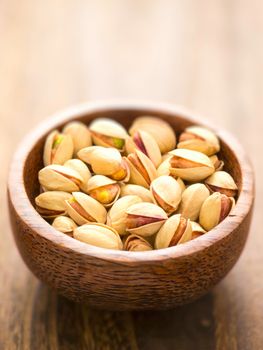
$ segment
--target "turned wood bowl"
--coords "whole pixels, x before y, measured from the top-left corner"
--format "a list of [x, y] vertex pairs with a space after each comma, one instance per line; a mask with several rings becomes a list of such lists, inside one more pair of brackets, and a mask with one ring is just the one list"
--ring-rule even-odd
[[[222, 279], [234, 265], [242, 252], [248, 235], [252, 212], [254, 196], [254, 185], [253, 174], [250, 163], [243, 149], [229, 133], [210, 125], [182, 108], [167, 104], [135, 102], [100, 102], [86, 104], [72, 108], [57, 114], [42, 123], [24, 139], [18, 148], [11, 164], [8, 186], [10, 217], [15, 241], [23, 259], [34, 275], [59, 293], [74, 301], [88, 303], [91, 307], [118, 310], [167, 309], [193, 301], [206, 293]], [[217, 133], [221, 141], [220, 157], [225, 161], [225, 169], [232, 175], [239, 187], [238, 199], [235, 208], [227, 218], [211, 231], [196, 239], [174, 247], [146, 252], [133, 252], [109, 250], [85, 244], [57, 231], [38, 214], [34, 208], [34, 198], [39, 194], [38, 171], [43, 167], [42, 156], [45, 137], [53, 128], [62, 128], [64, 124], [72, 120], [79, 120], [88, 124], [97, 117], [111, 117], [128, 128], [134, 118], [141, 115], [150, 115], [159, 117], [169, 122], [177, 133], [189, 125], [198, 124], [210, 127]]]

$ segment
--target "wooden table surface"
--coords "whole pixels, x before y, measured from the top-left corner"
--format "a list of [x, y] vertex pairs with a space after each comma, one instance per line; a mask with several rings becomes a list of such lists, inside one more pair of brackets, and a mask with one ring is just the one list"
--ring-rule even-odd
[[[262, 62], [263, 58], [263, 27], [262, 14], [263, 8], [261, 0], [198, 0], [74, 0], [0, 0], [0, 230], [0, 349], [40, 350], [45, 349], [101, 349], [214, 350], [258, 350], [263, 349], [263, 237], [259, 226], [262, 222], [263, 189], [262, 172], [263, 120], [262, 116], [263, 86]], [[9, 161], [20, 139], [36, 124], [51, 113], [72, 104], [97, 99], [125, 97], [166, 101], [182, 104], [204, 115], [213, 122], [228, 129], [238, 137], [250, 155], [258, 177], [255, 213], [250, 236], [243, 254], [238, 263], [225, 279], [209, 294], [193, 304], [166, 312], [151, 312], [117, 313], [92, 310], [85, 306], [75, 304], [57, 295], [33, 277], [22, 261], [14, 244], [9, 223], [6, 202], [6, 182]]]

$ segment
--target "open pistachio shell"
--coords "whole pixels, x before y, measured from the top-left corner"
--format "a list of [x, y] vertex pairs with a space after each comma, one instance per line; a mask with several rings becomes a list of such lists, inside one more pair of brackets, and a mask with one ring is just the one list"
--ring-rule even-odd
[[102, 119], [97, 119], [92, 122], [90, 126], [90, 129], [92, 136], [93, 141], [95, 145], [106, 147], [112, 147], [116, 148], [120, 151], [124, 151], [125, 140], [128, 135], [124, 127], [119, 123], [112, 119], [100, 118]]
[[192, 126], [187, 128], [186, 128], [184, 132], [180, 135], [179, 142], [177, 146], [179, 149], [181, 148], [193, 150], [201, 152], [209, 156], [215, 154], [220, 150], [220, 146], [219, 141], [216, 135], [210, 130], [206, 128], [198, 126]]
[[163, 175], [153, 180], [150, 187], [150, 190], [155, 203], [161, 207], [167, 214], [168, 216], [177, 210], [179, 204], [181, 200], [181, 192], [182, 194], [181, 188], [177, 181], [171, 176]]
[[129, 154], [127, 158], [125, 158], [128, 164], [130, 171], [130, 177], [129, 182], [133, 184], [139, 185], [148, 188], [153, 180], [157, 177], [157, 172], [155, 167], [151, 160], [143, 153], [141, 151], [137, 150], [133, 153]]
[[234, 180], [230, 174], [224, 171], [217, 171], [205, 180], [205, 183], [208, 189], [212, 192], [219, 192], [228, 196], [229, 197], [233, 197], [237, 196], [238, 188]]
[[212, 229], [227, 217], [235, 204], [235, 200], [231, 197], [227, 197], [227, 196], [218, 192], [215, 192], [206, 199], [202, 205], [199, 218], [199, 222], [204, 229], [208, 231]]
[[108, 213], [107, 220], [107, 225], [111, 226], [112, 227], [121, 235], [125, 235], [126, 231], [126, 220], [127, 216], [126, 211], [129, 207], [136, 203], [138, 203], [142, 202], [141, 198], [135, 195], [127, 195], [127, 196], [120, 198], [115, 202], [111, 208]]
[[87, 184], [88, 194], [95, 199], [105, 206], [106, 208], [112, 205], [118, 198], [120, 194], [120, 187], [118, 183], [116, 181], [109, 178], [103, 175], [96, 175], [92, 177], [91, 177]]
[[213, 165], [209, 158], [204, 154], [200, 152], [195, 151], [186, 149], [176, 149], [170, 152], [172, 156], [170, 160], [170, 172], [173, 176], [177, 176], [187, 181], [194, 182], [203, 180], [212, 174], [215, 170]]
[[172, 157], [172, 155], [169, 155], [169, 157], [166, 157], [166, 159], [162, 161], [162, 163], [158, 166], [157, 171], [157, 176], [168, 175], [170, 175], [170, 160]]
[[88, 147], [92, 145], [92, 141], [90, 132], [88, 128], [84, 123], [77, 121], [72, 121], [74, 122], [67, 123], [63, 129], [63, 133], [72, 137], [74, 148], [74, 155], [76, 156], [79, 150], [83, 148]]
[[154, 117], [150, 116], [142, 116], [135, 119], [130, 129], [129, 128], [129, 133], [133, 136], [138, 130], [149, 132], [156, 141], [159, 147], [161, 152], [164, 153], [168, 152], [175, 148], [176, 144], [176, 137], [174, 132], [171, 126], [165, 121], [159, 118]]
[[97, 224], [99, 223], [93, 224], [89, 223], [79, 227], [74, 230], [73, 234], [74, 238], [82, 242], [95, 246], [110, 249], [118, 250], [122, 250], [123, 246], [122, 242], [117, 232], [112, 228], [102, 224]]
[[88, 181], [91, 177], [91, 174], [89, 169], [85, 163], [78, 159], [71, 159], [66, 162], [65, 162], [64, 166], [65, 166], [74, 170], [78, 172], [82, 178], [83, 180], [80, 185], [80, 189], [84, 192], [87, 193], [87, 187]]
[[146, 203], [138, 203], [131, 206], [126, 210], [127, 217], [126, 220], [126, 230], [130, 233], [145, 237], [150, 236], [156, 233], [167, 219], [167, 215], [163, 209], [154, 204], [150, 203]]
[[153, 199], [150, 191], [147, 189], [145, 187], [133, 184], [125, 184], [121, 186], [121, 191], [120, 196], [123, 197], [129, 195], [136, 195], [141, 198], [143, 202], [148, 202], [152, 203], [153, 201]]
[[43, 161], [45, 166], [52, 164], [60, 164], [60, 165], [64, 164], [67, 160], [72, 158], [74, 148], [72, 139], [70, 135], [67, 135], [60, 133], [56, 130], [54, 130], [47, 136], [44, 147], [43, 157]]
[[161, 164], [162, 160], [162, 158], [160, 150], [158, 145], [155, 139], [147, 132], [142, 130], [138, 130], [132, 137], [128, 137], [126, 140], [126, 145], [125, 143], [127, 155], [128, 154], [132, 153], [136, 150], [139, 150], [152, 160], [153, 164], [157, 167]]
[[181, 213], [184, 217], [188, 218], [193, 221], [197, 220], [203, 203], [209, 196], [209, 191], [204, 184], [198, 183], [196, 184], [190, 185], [190, 186], [186, 188], [182, 195], [182, 200], [179, 209], [179, 213]]
[[97, 201], [93, 198], [88, 195], [81, 192], [72, 192], [73, 197], [66, 201], [67, 211], [69, 215], [78, 225], [82, 225], [86, 223], [95, 222], [104, 224], [106, 222], [107, 212], [103, 205], [102, 205]]
[[160, 249], [174, 246], [178, 244], [184, 243], [191, 240], [192, 234], [192, 229], [191, 225], [190, 220], [185, 218], [180, 214], [177, 214], [170, 217], [164, 224], [156, 235], [155, 246], [156, 249]]
[[65, 215], [66, 213], [66, 207], [65, 200], [69, 200], [73, 196], [71, 194], [66, 192], [60, 191], [48, 191], [42, 193], [35, 198], [36, 208], [36, 209], [41, 216], [48, 219], [54, 218], [60, 215]]
[[153, 250], [152, 246], [151, 245], [148, 241], [141, 237], [137, 235], [131, 234], [133, 235], [129, 235], [125, 241], [124, 248], [124, 250], [131, 251], [148, 251]]
[[63, 233], [65, 233], [71, 236], [72, 238], [73, 234], [73, 230], [78, 227], [77, 226], [75, 222], [70, 218], [65, 216], [60, 216], [56, 217], [52, 224], [53, 227], [57, 230]]
[[205, 233], [207, 232], [201, 227], [201, 225], [194, 221], [191, 221], [192, 233], [192, 238], [190, 239], [194, 239], [199, 237]]
[[40, 170], [38, 176], [40, 184], [46, 189], [52, 191], [63, 191], [68, 192], [79, 191], [80, 185], [83, 181], [83, 179], [78, 172], [70, 168], [61, 165], [57, 165], [53, 164], [46, 167]]
[[219, 171], [223, 170], [224, 166], [224, 161], [220, 160], [217, 155], [212, 155], [214, 156], [210, 156], [209, 158], [214, 166], [215, 170], [215, 171]]

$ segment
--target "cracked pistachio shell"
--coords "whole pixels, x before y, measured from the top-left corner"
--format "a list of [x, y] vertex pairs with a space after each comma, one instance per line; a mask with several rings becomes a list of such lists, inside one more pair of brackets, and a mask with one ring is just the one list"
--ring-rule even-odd
[[170, 171], [171, 175], [180, 177], [184, 180], [194, 182], [203, 180], [212, 174], [215, 170], [213, 165], [209, 158], [204, 154], [200, 152], [195, 151], [186, 149], [176, 149], [169, 153], [172, 155], [170, 162]]
[[177, 146], [179, 149], [181, 148], [193, 150], [201, 152], [209, 156], [215, 154], [220, 150], [220, 146], [218, 138], [212, 131], [206, 128], [198, 126], [192, 126], [185, 129], [185, 131], [181, 134], [179, 138], [179, 142]]
[[83, 179], [78, 172], [62, 165], [57, 165], [53, 164], [46, 167], [40, 170], [38, 176], [40, 184], [46, 189], [52, 191], [63, 191], [68, 192], [79, 191], [80, 185], [83, 181]]
[[126, 220], [127, 216], [126, 211], [128, 208], [134, 204], [142, 202], [141, 198], [135, 195], [127, 195], [127, 196], [120, 198], [115, 202], [111, 208], [108, 213], [107, 220], [107, 225], [111, 226], [112, 227], [121, 235], [125, 235], [126, 231]]
[[219, 192], [228, 196], [229, 197], [233, 197], [237, 196], [238, 188], [234, 180], [230, 174], [224, 171], [217, 171], [205, 180], [205, 183], [208, 189], [212, 192]]
[[103, 205], [102, 205], [97, 201], [93, 198], [88, 195], [81, 192], [72, 192], [73, 197], [66, 201], [67, 211], [69, 215], [78, 225], [82, 225], [86, 223], [95, 222], [104, 224], [106, 222], [107, 212]]
[[192, 234], [192, 229], [190, 221], [191, 220], [184, 218], [181, 214], [177, 214], [170, 217], [164, 224], [159, 231], [156, 236], [155, 243], [155, 248], [160, 249], [174, 246], [178, 244], [184, 243], [191, 240]]
[[88, 181], [91, 177], [91, 174], [89, 169], [85, 163], [78, 159], [71, 159], [66, 162], [65, 162], [64, 166], [65, 166], [74, 170], [78, 172], [82, 178], [83, 180], [80, 185], [80, 189], [84, 192], [87, 193], [87, 185]]
[[86, 224], [77, 228], [73, 232], [73, 237], [78, 240], [85, 243], [95, 246], [109, 249], [122, 250], [123, 246], [122, 242], [117, 232], [112, 228], [102, 224], [93, 224], [89, 223], [91, 224]]
[[133, 153], [135, 150], [139, 150], [144, 153], [147, 157], [151, 159], [156, 168], [157, 167], [161, 164], [162, 160], [162, 158], [160, 150], [158, 145], [155, 139], [147, 132], [142, 130], [138, 130], [132, 137], [127, 137], [125, 145], [127, 154]]
[[186, 189], [183, 193], [181, 203], [179, 209], [179, 213], [181, 213], [184, 217], [188, 218], [193, 221], [197, 220], [203, 203], [209, 196], [210, 195], [209, 191], [204, 184], [199, 183], [188, 186]]
[[123, 152], [125, 144], [125, 140], [128, 135], [125, 129], [121, 124], [114, 120], [105, 118], [101, 118], [93, 121], [90, 125], [90, 129], [92, 136], [93, 141], [95, 145], [99, 146], [108, 147], [112, 147], [117, 149]]
[[138, 150], [134, 151], [136, 152], [130, 154], [125, 158], [128, 164], [130, 171], [130, 177], [129, 181], [130, 183], [142, 186], [148, 188], [153, 180], [157, 177], [157, 171], [153, 163], [152, 162], [145, 154]]
[[42, 217], [47, 218], [54, 218], [60, 215], [62, 215], [66, 214], [66, 207], [65, 200], [72, 198], [72, 195], [69, 193], [61, 191], [47, 191], [49, 192], [44, 192], [39, 195], [35, 198], [36, 208], [36, 209]]
[[215, 192], [206, 199], [202, 205], [199, 218], [199, 222], [203, 228], [207, 231], [211, 230], [228, 216], [231, 210], [235, 204], [235, 200], [231, 197], [227, 197], [227, 196], [218, 192]]
[[154, 117], [150, 116], [142, 116], [135, 119], [130, 129], [129, 128], [129, 132], [132, 136], [139, 130], [148, 132], [156, 141], [162, 154], [170, 151], [175, 148], [176, 144], [176, 136], [171, 126], [165, 121], [159, 118]]
[[201, 227], [201, 225], [194, 221], [191, 221], [192, 233], [192, 239], [194, 239], [202, 235], [207, 232]]
[[170, 175], [170, 160], [172, 157], [172, 155], [169, 155], [169, 157], [166, 157], [166, 159], [162, 161], [162, 163], [158, 166], [157, 171], [157, 176], [168, 175]]
[[70, 218], [65, 216], [60, 216], [56, 217], [52, 224], [53, 227], [57, 230], [63, 233], [65, 233], [71, 236], [72, 236], [73, 230], [78, 227], [77, 226], [75, 222]]
[[125, 184], [121, 186], [121, 191], [120, 196], [123, 197], [129, 195], [136, 195], [141, 198], [143, 202], [148, 202], [152, 203], [153, 201], [153, 199], [150, 191], [147, 189], [145, 187], [133, 184]]
[[143, 203], [138, 203], [131, 206], [126, 210], [127, 217], [126, 220], [126, 229], [129, 233], [134, 234], [145, 237], [150, 236], [156, 233], [161, 227], [167, 219], [167, 215], [164, 210], [155, 204], [142, 202]]
[[54, 130], [47, 136], [44, 147], [43, 158], [44, 166], [46, 166], [52, 164], [60, 164], [60, 165], [64, 164], [67, 160], [72, 158], [74, 148], [72, 139], [70, 135], [67, 135], [60, 133], [56, 130]]
[[88, 128], [84, 123], [78, 121], [74, 121], [65, 125], [63, 129], [63, 133], [72, 137], [74, 148], [74, 155], [76, 156], [79, 150], [83, 148], [88, 147], [92, 145], [92, 141], [90, 132]]
[[112, 205], [118, 198], [120, 194], [120, 187], [118, 183], [116, 181], [109, 178], [103, 175], [95, 175], [89, 179], [87, 186], [88, 192], [89, 195], [98, 201], [106, 207], [108, 207]]
[[182, 192], [181, 188], [178, 182], [171, 176], [163, 175], [153, 180], [150, 187], [150, 190], [155, 203], [161, 207], [167, 214], [168, 216], [177, 210], [179, 204], [181, 200], [181, 196]]
[[209, 158], [214, 166], [216, 172], [217, 171], [221, 171], [223, 169], [224, 165], [224, 161], [220, 160], [219, 159], [217, 155], [212, 155], [214, 156], [210, 156]]
[[152, 246], [151, 245], [148, 241], [141, 237], [137, 235], [131, 234], [133, 235], [129, 235], [125, 241], [124, 248], [124, 250], [131, 251], [148, 251], [153, 250]]

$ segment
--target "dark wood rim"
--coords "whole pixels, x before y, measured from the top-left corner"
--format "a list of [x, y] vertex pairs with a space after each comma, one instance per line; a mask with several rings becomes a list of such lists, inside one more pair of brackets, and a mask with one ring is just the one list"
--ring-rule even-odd
[[[11, 163], [8, 184], [8, 189], [11, 201], [16, 211], [23, 221], [37, 234], [59, 246], [75, 251], [80, 254], [84, 254], [106, 260], [123, 264], [128, 263], [140, 263], [154, 261], [164, 261], [168, 259], [186, 256], [196, 253], [219, 241], [236, 229], [247, 215], [253, 203], [254, 195], [254, 176], [251, 164], [246, 154], [241, 146], [233, 136], [227, 132], [211, 125], [202, 118], [190, 112], [184, 108], [170, 104], [153, 102], [124, 100], [125, 101], [101, 101], [83, 104], [71, 107], [54, 115], [49, 119], [43, 122], [25, 137], [18, 147]], [[212, 230], [199, 238], [177, 246], [164, 249], [144, 252], [136, 252], [118, 251], [95, 247], [73, 239], [56, 230], [43, 219], [36, 211], [30, 202], [25, 190], [23, 178], [24, 167], [25, 161], [30, 151], [41, 137], [61, 123], [65, 123], [73, 118], [77, 118], [97, 111], [110, 110], [137, 110], [146, 109], [150, 112], [159, 112], [174, 116], [178, 115], [189, 120], [190, 122], [206, 126], [216, 131], [221, 140], [226, 143], [229, 147], [236, 155], [241, 169], [242, 179], [242, 183], [239, 197], [236, 205], [231, 214], [220, 224]]]

